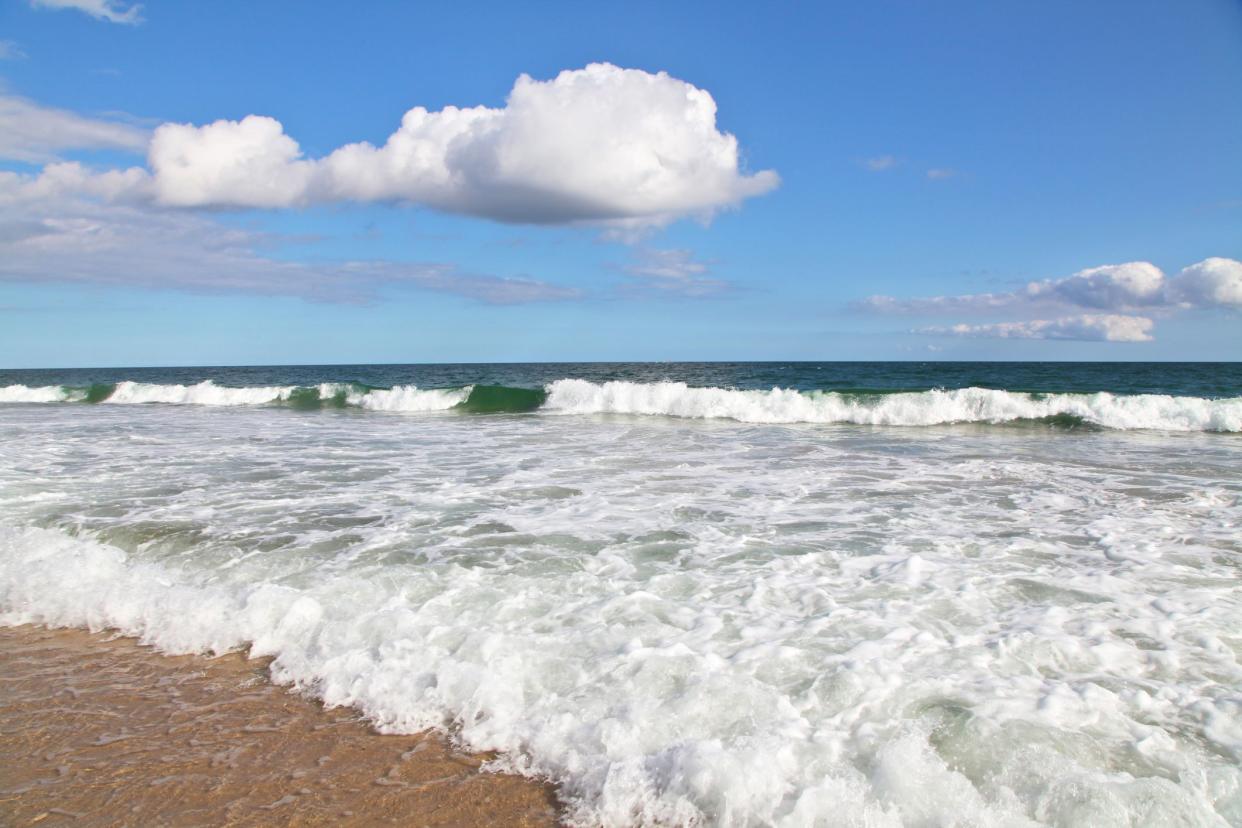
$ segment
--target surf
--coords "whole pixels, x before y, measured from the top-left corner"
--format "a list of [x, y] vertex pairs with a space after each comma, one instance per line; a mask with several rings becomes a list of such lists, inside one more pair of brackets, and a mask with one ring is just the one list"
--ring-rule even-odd
[[977, 387], [907, 391], [872, 391], [800, 390], [776, 386], [765, 390], [693, 386], [683, 382], [591, 381], [564, 377], [537, 388], [476, 384], [453, 388], [421, 388], [413, 384], [379, 388], [359, 383], [323, 383], [316, 385], [222, 386], [208, 379], [193, 385], [144, 383], [127, 380], [81, 387], [8, 385], [0, 388], [0, 403], [80, 403], [114, 405], [164, 404], [219, 407], [271, 405], [303, 410], [350, 408], [389, 413], [452, 412], [467, 414], [630, 415], [699, 420], [726, 420], [756, 424], [849, 424], [875, 426], [920, 427], [955, 424], [1028, 425], [1039, 424], [1062, 429], [1087, 428], [1242, 433], [1242, 397], [1212, 398], [1163, 394], [1071, 393], [1029, 392]]

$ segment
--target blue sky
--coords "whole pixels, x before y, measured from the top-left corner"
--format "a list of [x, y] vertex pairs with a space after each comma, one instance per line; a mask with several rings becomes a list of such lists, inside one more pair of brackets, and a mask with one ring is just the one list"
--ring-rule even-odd
[[[0, 366], [573, 360], [818, 359], [1242, 359], [1242, 4], [1232, 0], [1169, 2], [872, 2], [797, 4], [460, 4], [196, 3], [0, 0], [0, 358]], [[338, 148], [364, 141], [381, 148], [415, 106], [453, 130], [454, 184], [370, 150], [355, 164], [326, 160]], [[438, 114], [446, 107], [487, 107], [484, 130]], [[263, 148], [262, 166], [236, 167], [241, 145]]]

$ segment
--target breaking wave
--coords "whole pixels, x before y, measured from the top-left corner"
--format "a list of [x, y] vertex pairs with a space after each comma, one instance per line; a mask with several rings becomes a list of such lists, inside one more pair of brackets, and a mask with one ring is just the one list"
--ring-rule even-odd
[[640, 415], [700, 419], [725, 419], [754, 424], [851, 424], [894, 426], [927, 426], [958, 423], [1042, 423], [1059, 427], [1087, 426], [1123, 430], [1242, 432], [1242, 398], [1211, 398], [1154, 394], [1072, 393], [1031, 393], [974, 387], [886, 393], [875, 392], [801, 391], [793, 389], [747, 390], [692, 386], [679, 382], [638, 383], [622, 381], [597, 383], [576, 379], [560, 379], [540, 389], [479, 385], [445, 389], [423, 389], [410, 384], [378, 389], [355, 383], [326, 383], [315, 386], [219, 386], [209, 380], [192, 385], [122, 382], [85, 387], [8, 385], [0, 388], [0, 403], [45, 403], [66, 402], [224, 406], [282, 405], [302, 409], [347, 407], [390, 412], [456, 411], [476, 414], [534, 412], [586, 415], [603, 414]]
[[317, 386], [269, 386], [227, 387], [207, 380], [196, 384], [155, 384], [124, 381], [114, 384], [98, 384], [83, 388], [68, 386], [29, 387], [21, 385], [0, 386], [0, 403], [86, 402], [108, 404], [149, 404], [219, 406], [285, 405], [301, 409], [353, 407], [379, 411], [400, 411], [413, 412], [447, 410], [464, 403], [471, 394], [472, 387], [453, 389], [420, 389], [412, 385], [381, 389], [369, 388], [359, 384], [324, 383]]
[[1072, 418], [1107, 428], [1242, 432], [1242, 398], [1216, 400], [1163, 395], [1065, 394], [1036, 394], [977, 388], [879, 394], [874, 393], [808, 392], [777, 388], [764, 391], [690, 387], [683, 383], [664, 382], [643, 384], [624, 382], [594, 383], [566, 378], [550, 384], [545, 409], [572, 414], [604, 413], [658, 415], [689, 418], [728, 419], [751, 423], [845, 423], [898, 426], [925, 426], [954, 423], [995, 423]]

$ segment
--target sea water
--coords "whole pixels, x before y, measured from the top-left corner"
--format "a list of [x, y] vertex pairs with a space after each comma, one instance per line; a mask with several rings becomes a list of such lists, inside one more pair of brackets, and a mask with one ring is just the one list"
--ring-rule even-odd
[[1171, 365], [766, 363], [759, 364], [354, 366], [0, 372], [0, 621], [120, 629], [171, 653], [239, 650], [275, 657], [272, 676], [333, 704], [355, 706], [385, 732], [443, 728], [469, 749], [501, 752], [496, 765], [558, 782], [572, 822], [583, 824], [699, 823], [729, 825], [1242, 825], [1242, 365]]

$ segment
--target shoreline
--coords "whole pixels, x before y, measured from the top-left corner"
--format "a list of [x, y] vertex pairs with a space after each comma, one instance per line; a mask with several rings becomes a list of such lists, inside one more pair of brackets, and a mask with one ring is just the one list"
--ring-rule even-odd
[[0, 822], [16, 825], [72, 823], [80, 819], [110, 824], [363, 824], [469, 825], [495, 823], [525, 826], [557, 826], [561, 810], [553, 785], [519, 776], [480, 770], [492, 756], [457, 752], [443, 735], [433, 732], [399, 736], [376, 733], [353, 709], [325, 709], [322, 704], [270, 681], [266, 659], [250, 661], [240, 652], [217, 657], [164, 655], [129, 638], [74, 629], [51, 629], [28, 625], [0, 628], [0, 756]]

